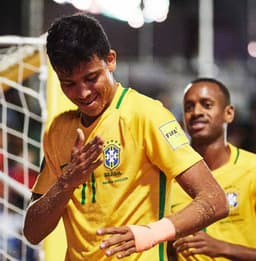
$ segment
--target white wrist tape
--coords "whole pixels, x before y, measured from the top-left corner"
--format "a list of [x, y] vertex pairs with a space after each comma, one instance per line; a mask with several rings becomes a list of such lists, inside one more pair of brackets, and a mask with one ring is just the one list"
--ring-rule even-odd
[[136, 251], [139, 252], [149, 249], [158, 244], [165, 241], [175, 239], [176, 231], [175, 233], [175, 228], [172, 222], [167, 218], [163, 218], [157, 222], [151, 223], [145, 226], [135, 225], [129, 225], [130, 228], [134, 236], [135, 240]]

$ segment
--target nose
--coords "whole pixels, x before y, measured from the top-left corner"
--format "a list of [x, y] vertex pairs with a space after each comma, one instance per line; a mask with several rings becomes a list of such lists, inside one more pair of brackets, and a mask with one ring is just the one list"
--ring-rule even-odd
[[194, 115], [198, 115], [202, 114], [202, 106], [201, 108], [200, 104], [195, 104], [193, 112]]
[[90, 88], [88, 88], [87, 84], [83, 82], [82, 82], [78, 84], [77, 89], [77, 94], [80, 99], [84, 99], [91, 94], [91, 92]]

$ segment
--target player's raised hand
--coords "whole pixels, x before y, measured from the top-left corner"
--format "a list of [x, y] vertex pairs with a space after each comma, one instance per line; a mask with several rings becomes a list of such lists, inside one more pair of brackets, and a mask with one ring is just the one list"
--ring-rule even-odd
[[102, 139], [97, 136], [88, 143], [84, 145], [85, 139], [84, 134], [81, 129], [77, 129], [77, 137], [75, 141], [74, 145], [72, 149], [70, 162], [68, 164], [64, 169], [63, 173], [60, 177], [63, 183], [66, 184], [66, 187], [74, 188], [79, 186], [79, 185], [84, 183], [90, 176], [93, 171], [102, 163], [102, 159], [100, 157], [101, 152], [102, 154], [103, 143]]

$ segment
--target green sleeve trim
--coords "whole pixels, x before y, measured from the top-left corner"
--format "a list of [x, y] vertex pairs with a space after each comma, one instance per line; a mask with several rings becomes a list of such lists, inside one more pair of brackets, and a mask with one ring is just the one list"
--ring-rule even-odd
[[[159, 207], [160, 205], [159, 212], [159, 219], [163, 218], [164, 216], [165, 205], [166, 191], [166, 177], [164, 173], [162, 172], [160, 172], [159, 192], [160, 193], [159, 198]], [[164, 243], [160, 243], [159, 246], [159, 261], [164, 261]]]
[[160, 172], [159, 193], [160, 193], [159, 198], [159, 207], [160, 205], [159, 214], [159, 219], [163, 218], [164, 216], [165, 205], [166, 189], [166, 177], [164, 173], [162, 172]]

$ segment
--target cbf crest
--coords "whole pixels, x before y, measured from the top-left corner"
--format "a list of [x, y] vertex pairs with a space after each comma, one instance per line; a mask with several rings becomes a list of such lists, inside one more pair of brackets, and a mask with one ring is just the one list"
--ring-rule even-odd
[[119, 165], [120, 161], [120, 143], [117, 141], [112, 140], [106, 142], [106, 145], [104, 145], [103, 153], [104, 157], [104, 164], [107, 168], [112, 169], [116, 168]]
[[227, 200], [229, 204], [229, 205], [231, 208], [235, 208], [238, 204], [238, 197], [237, 193], [233, 192], [229, 192], [227, 193], [226, 194]]

